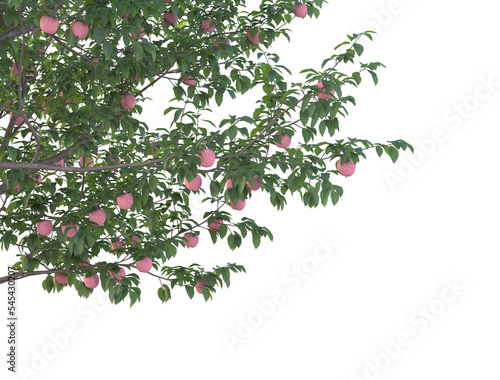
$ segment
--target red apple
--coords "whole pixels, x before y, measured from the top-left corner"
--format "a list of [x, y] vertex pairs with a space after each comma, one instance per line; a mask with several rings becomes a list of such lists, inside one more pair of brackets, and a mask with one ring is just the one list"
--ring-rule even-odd
[[[19, 72], [18, 67], [17, 67], [15, 62], [14, 62], [11, 69], [13, 75], [18, 76], [19, 74]], [[22, 70], [22, 64], [21, 66], [21, 72]]]
[[[14, 123], [17, 127], [18, 126], [25, 120], [21, 117], [23, 116], [17, 115]], [[11, 120], [13, 115], [13, 114], [11, 114], [10, 117]]]
[[[214, 42], [214, 44], [217, 48], [220, 52], [222, 50], [219, 47], [222, 43], [220, 39], [218, 38], [216, 38]], [[223, 39], [227, 45], [230, 45], [230, 41], [227, 39]]]
[[126, 193], [118, 197], [117, 198], [117, 202], [120, 209], [128, 210], [129, 209], [132, 207], [134, 201], [133, 198], [134, 197], [130, 194]]
[[207, 284], [206, 280], [204, 279], [200, 279], [202, 280], [197, 281], [195, 288], [197, 292], [201, 294], [202, 292], [202, 288], [204, 288], [210, 291], [205, 285]]
[[64, 288], [68, 283], [68, 280], [67, 276], [62, 273], [58, 273], [54, 275], [54, 283], [58, 282], [56, 283], [63, 285]]
[[226, 184], [226, 188], [228, 189], [233, 187], [233, 181], [232, 179], [228, 179], [227, 183]]
[[127, 95], [122, 95], [122, 98], [121, 103], [122, 107], [128, 110], [130, 110], [134, 108], [136, 104], [136, 101], [135, 96], [134, 96], [130, 94], [125, 94]]
[[[320, 87], [321, 90], [318, 94], [319, 97], [325, 99], [331, 99], [332, 97], [331, 95], [327, 94], [326, 95], [326, 90], [322, 87], [324, 87], [321, 80], [316, 84]], [[333, 90], [330, 92], [333, 96], [335, 94], [335, 90]]]
[[202, 28], [205, 32], [210, 33], [212, 33], [215, 29], [215, 25], [214, 23], [212, 27], [210, 27], [210, 22], [214, 20], [212, 19], [207, 19], [203, 21], [202, 22]]
[[125, 248], [125, 243], [122, 241], [115, 241], [111, 246], [111, 252], [116, 255], [119, 252], [114, 252], [122, 248]]
[[96, 274], [89, 277], [85, 276], [84, 277], [84, 282], [85, 286], [92, 289], [96, 288], [99, 284], [99, 276]]
[[109, 270], [110, 277], [116, 279], [116, 283], [120, 283], [122, 278], [126, 275], [125, 269], [121, 267], [120, 266], [118, 273], [115, 274], [113, 271]]
[[[108, 157], [110, 161], [114, 163], [115, 161], [115, 160], [110, 154]], [[121, 161], [120, 159], [121, 158], [117, 157], [116, 158], [119, 164]]]
[[94, 159], [91, 157], [89, 157], [81, 156], [79, 162], [81, 167], [93, 167], [94, 165]]
[[73, 100], [65, 99], [64, 99], [64, 95], [63, 91], [61, 91], [60, 96], [63, 97], [63, 98], [65, 102], [66, 103], [71, 103], [72, 101]]
[[214, 151], [210, 149], [206, 148], [199, 151], [200, 154], [197, 156], [201, 158], [201, 166], [204, 167], [210, 167], [214, 164], [216, 159]]
[[193, 235], [190, 233], [185, 233], [184, 236], [188, 241], [186, 242], [184, 241], [185, 246], [192, 248], [196, 247], [197, 246], [199, 241], [199, 237], [197, 235]]
[[250, 180], [246, 182], [247, 186], [253, 191], [259, 190], [261, 186], [262, 182], [262, 180], [256, 176], [254, 176], [253, 179], [248, 179]]
[[241, 200], [240, 198], [235, 206], [233, 203], [231, 199], [230, 202], [230, 207], [234, 209], [239, 211], [243, 210], [246, 204], [246, 200]]
[[84, 39], [87, 36], [89, 29], [86, 23], [79, 21], [73, 21], [70, 26], [71, 26], [72, 31], [75, 36], [80, 39]]
[[302, 4], [298, 5], [294, 5], [294, 15], [301, 18], [304, 18], [307, 14], [308, 9], [306, 4]]
[[52, 222], [48, 220], [44, 220], [37, 223], [37, 229], [39, 234], [43, 236], [48, 236], [52, 232], [53, 228]]
[[151, 258], [147, 257], [143, 258], [143, 259], [136, 262], [136, 267], [140, 272], [145, 273], [149, 272], [152, 268], [152, 262]]
[[53, 34], [57, 31], [59, 26], [59, 22], [57, 18], [49, 16], [43, 16], [40, 20], [40, 27], [42, 31], [48, 34]]
[[131, 236], [131, 244], [134, 245], [136, 243], [140, 242], [140, 238], [138, 236], [134, 235], [128, 234], [128, 236]]
[[347, 162], [343, 165], [341, 164], [341, 160], [339, 159], [336, 164], [337, 169], [340, 173], [342, 175], [346, 177], [349, 177], [353, 175], [355, 171], [355, 163], [351, 160]]
[[187, 188], [192, 191], [197, 191], [201, 188], [202, 184], [202, 177], [199, 175], [198, 175], [190, 182], [189, 183], [185, 177], [185, 181], [184, 181]]
[[182, 83], [188, 86], [192, 85], [196, 85], [197, 82], [198, 81], [191, 76], [190, 75], [186, 75], [184, 79], [183, 78]]
[[39, 186], [39, 183], [41, 183], [42, 179], [41, 175], [38, 175], [38, 177], [35, 177], [31, 176], [29, 177], [36, 181], [38, 181], [38, 184], [34, 185], [37, 187]]
[[169, 11], [165, 11], [163, 15], [163, 19], [166, 23], [170, 25], [174, 25], [177, 24], [177, 17], [174, 16], [173, 12]]
[[18, 193], [20, 190], [20, 184], [17, 184], [13, 189], [17, 190]]
[[282, 136], [278, 133], [274, 134], [280, 136], [281, 136], [281, 143], [279, 143], [275, 142], [275, 145], [280, 148], [285, 149], [289, 147], [291, 143], [291, 139], [288, 135], [284, 135]]
[[[140, 31], [144, 33], [140, 33], [140, 36], [141, 38], [145, 36], [144, 29], [144, 27], [142, 27], [141, 26]], [[130, 31], [130, 35], [133, 37], [131, 38], [138, 39], [136, 34], [131, 32]]]
[[78, 227], [72, 222], [71, 222], [67, 225], [65, 225], [60, 228], [62, 228], [62, 232], [64, 235], [66, 230], [69, 226], [68, 232], [66, 236], [69, 238], [73, 238], [76, 234], [78, 230]]
[[208, 224], [208, 228], [211, 230], [216, 231], [218, 231], [220, 226], [223, 224], [224, 224], [224, 222], [223, 220], [219, 218], [215, 218], [213, 222]]
[[101, 226], [105, 223], [106, 217], [105, 213], [103, 210], [97, 209], [99, 210], [94, 211], [89, 214], [89, 221], [93, 222], [100, 226]]
[[259, 43], [259, 38], [260, 30], [258, 31], [257, 32], [254, 37], [252, 37], [251, 32], [251, 30], [248, 30], [247, 33], [247, 39], [252, 43], [256, 45], [260, 44]]
[[58, 165], [63, 166], [65, 165], [64, 159], [61, 160], [56, 162], [55, 161], [54, 165]]

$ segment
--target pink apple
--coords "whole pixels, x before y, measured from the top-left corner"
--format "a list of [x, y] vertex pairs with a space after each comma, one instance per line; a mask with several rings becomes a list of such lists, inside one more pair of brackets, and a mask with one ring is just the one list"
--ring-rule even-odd
[[253, 37], [252, 38], [251, 31], [252, 30], [248, 30], [247, 33], [247, 39], [252, 43], [256, 45], [260, 44], [259, 43], [259, 38], [260, 30], [256, 32], [255, 36]]
[[306, 4], [302, 4], [298, 5], [294, 5], [294, 15], [301, 18], [304, 18], [307, 14], [308, 9]]
[[128, 210], [129, 209], [132, 207], [134, 201], [133, 198], [134, 197], [130, 194], [126, 193], [118, 197], [117, 198], [117, 202], [120, 209]]
[[67, 225], [65, 225], [60, 228], [62, 228], [62, 232], [64, 235], [66, 230], [69, 226], [68, 232], [66, 236], [69, 238], [73, 238], [76, 234], [78, 230], [78, 227], [72, 222], [71, 222]]
[[130, 94], [125, 94], [127, 95], [122, 95], [122, 98], [121, 103], [122, 107], [128, 110], [130, 110], [134, 108], [136, 104], [136, 101], [135, 96], [134, 96]]
[[55, 161], [54, 165], [58, 165], [63, 166], [65, 165], [64, 159], [61, 160], [56, 162]]
[[58, 282], [56, 283], [63, 285], [64, 288], [68, 283], [68, 280], [67, 276], [62, 273], [58, 273], [54, 275], [54, 283]]
[[48, 34], [53, 34], [57, 31], [59, 26], [59, 22], [57, 18], [49, 16], [43, 16], [40, 20], [40, 27], [42, 31]]
[[174, 25], [177, 24], [177, 17], [174, 16], [173, 12], [169, 11], [165, 11], [163, 15], [163, 19], [166, 23], [170, 25]]
[[[324, 93], [327, 91], [322, 87], [324, 87], [322, 82], [320, 79], [317, 84], [320, 89], [321, 89], [319, 93], [318, 94], [319, 97], [325, 99], [331, 99], [332, 97], [331, 95]], [[335, 94], [335, 90], [333, 90], [330, 92], [333, 96]]]
[[291, 139], [288, 135], [284, 135], [282, 136], [278, 133], [274, 134], [280, 136], [281, 136], [281, 143], [279, 143], [275, 142], [275, 145], [280, 148], [285, 149], [289, 147], [291, 143]]
[[[216, 38], [214, 42], [214, 44], [217, 48], [220, 52], [222, 50], [218, 47], [223, 43], [219, 38]], [[230, 45], [230, 41], [227, 39], [223, 39], [227, 45]]]
[[191, 75], [186, 75], [184, 79], [183, 78], [182, 83], [188, 86], [192, 85], [196, 85], [197, 81], [198, 80], [194, 79]]
[[197, 191], [201, 188], [202, 184], [202, 177], [199, 175], [195, 176], [192, 181], [188, 182], [186, 178], [185, 177], [185, 181], [184, 181], [187, 188], [192, 191]]
[[[23, 116], [17, 115], [14, 123], [17, 127], [18, 126], [25, 120], [21, 117]], [[11, 120], [13, 115], [13, 114], [11, 114], [10, 117]]]
[[114, 241], [116, 242], [112, 243], [111, 248], [112, 253], [116, 255], [119, 252], [114, 252], [120, 249], [125, 248], [125, 243], [122, 241]]
[[[140, 36], [141, 38], [145, 36], [144, 29], [144, 27], [142, 27], [141, 26], [140, 31], [144, 33], [140, 33]], [[139, 39], [137, 37], [137, 34], [130, 32], [131, 37], [135, 39]]]
[[199, 151], [200, 154], [197, 156], [201, 158], [201, 166], [204, 167], [210, 167], [214, 164], [216, 159], [214, 151], [210, 149], [206, 148]]
[[80, 39], [84, 39], [87, 36], [89, 29], [86, 23], [79, 21], [73, 21], [70, 26], [71, 26], [72, 31], [75, 36]]
[[53, 228], [52, 222], [48, 220], [44, 220], [37, 223], [37, 229], [39, 234], [43, 236], [48, 236], [52, 232]]
[[211, 230], [216, 231], [218, 231], [221, 225], [225, 223], [224, 222], [223, 220], [219, 218], [215, 218], [213, 222], [208, 224], [208, 228]]
[[205, 32], [210, 33], [212, 33], [215, 29], [215, 25], [214, 23], [212, 27], [210, 27], [210, 22], [214, 20], [212, 19], [207, 19], [203, 21], [202, 22], [202, 28]]
[[[42, 179], [41, 175], [38, 175], [38, 177], [35, 177], [31, 176], [29, 177], [36, 181], [38, 181], [38, 183], [41, 183]], [[40, 185], [38, 184], [34, 185], [37, 187]]]
[[347, 162], [343, 165], [341, 164], [341, 160], [339, 159], [336, 164], [337, 169], [340, 173], [342, 175], [346, 177], [348, 177], [352, 176], [355, 171], [355, 163], [351, 160]]
[[187, 242], [184, 241], [185, 246], [192, 248], [196, 247], [197, 246], [199, 241], [199, 237], [197, 235], [193, 235], [190, 233], [186, 233], [182, 236], [188, 240]]
[[[115, 161], [115, 160], [110, 154], [108, 157], [110, 161], [114, 163]], [[121, 158], [117, 157], [116, 158], [119, 164], [121, 161], [120, 159]]]
[[227, 183], [226, 184], [226, 188], [228, 189], [233, 187], [233, 181], [232, 179], [228, 179]]
[[96, 288], [99, 284], [99, 276], [96, 274], [89, 277], [85, 276], [84, 277], [84, 282], [85, 286], [92, 289]]
[[202, 288], [204, 288], [210, 291], [205, 285], [207, 284], [206, 280], [204, 279], [200, 279], [202, 280], [197, 281], [195, 288], [198, 293], [202, 294]]
[[230, 202], [230, 207], [234, 209], [239, 211], [243, 210], [246, 204], [246, 200], [241, 200], [240, 198], [235, 206], [233, 203], [231, 199]]
[[18, 193], [20, 190], [20, 184], [17, 184], [13, 189], [17, 190]]
[[248, 179], [250, 180], [246, 182], [247, 186], [253, 191], [259, 190], [261, 186], [262, 182], [262, 180], [256, 176], [254, 176], [253, 179]]
[[126, 18], [130, 18], [131, 17], [131, 13], [129, 12], [127, 13], [122, 15], [122, 19]]
[[65, 102], [66, 103], [71, 103], [72, 101], [73, 100], [65, 99], [64, 99], [64, 95], [63, 91], [61, 91], [60, 96], [63, 97], [63, 98]]
[[[16, 63], [13, 63], [11, 70], [13, 75], [17, 76], [19, 75], [19, 71], [17, 65], [16, 67]], [[21, 67], [21, 72], [22, 70], [22, 65]]]
[[90, 260], [88, 259], [87, 258], [86, 263], [80, 263], [79, 265], [80, 267], [84, 267], [88, 266], [89, 263], [90, 265]]
[[136, 243], [140, 242], [140, 238], [135, 235], [128, 234], [128, 236], [131, 236], [131, 244], [134, 245]]
[[149, 272], [152, 268], [152, 262], [151, 258], [147, 257], [143, 258], [143, 259], [136, 262], [136, 267], [140, 272], [145, 273]]
[[96, 223], [97, 225], [101, 226], [105, 223], [106, 217], [105, 213], [103, 210], [97, 209], [99, 210], [94, 211], [89, 214], [89, 221], [92, 222]]
[[79, 162], [81, 167], [93, 167], [94, 165], [94, 159], [91, 157], [89, 157], [81, 156]]
[[109, 271], [110, 277], [116, 279], [116, 282], [119, 283], [120, 283], [122, 278], [126, 275], [125, 269], [121, 267], [120, 268], [119, 270], [116, 274], [112, 271], [111, 270]]

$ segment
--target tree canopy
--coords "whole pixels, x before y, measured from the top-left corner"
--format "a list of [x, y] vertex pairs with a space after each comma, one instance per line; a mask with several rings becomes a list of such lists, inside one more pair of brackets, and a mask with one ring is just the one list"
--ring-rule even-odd
[[[131, 305], [140, 299], [141, 276], [156, 276], [162, 282], [157, 294], [163, 303], [171, 298], [173, 288], [183, 287], [190, 298], [198, 291], [207, 301], [219, 287], [230, 285], [230, 273], [246, 270], [234, 262], [207, 270], [196, 264], [186, 267], [168, 265], [181, 249], [193, 249], [200, 239], [225, 240], [232, 250], [249, 237], [258, 248], [262, 237], [273, 239], [271, 231], [257, 221], [240, 215], [254, 191], [268, 192], [270, 203], [278, 210], [284, 209], [287, 197], [298, 193], [306, 207], [336, 204], [344, 191], [335, 182], [338, 175], [351, 176], [368, 149], [375, 149], [379, 156], [386, 154], [395, 162], [401, 149], [414, 149], [402, 139], [378, 143], [359, 138], [336, 139], [341, 120], [356, 103], [352, 93], [368, 75], [377, 84], [381, 62], [362, 63], [363, 40], [372, 39], [373, 32], [349, 35], [325, 59], [320, 68], [301, 70], [302, 83], [287, 82], [290, 71], [272, 50], [272, 43], [282, 36], [289, 39], [288, 26], [302, 17], [318, 17], [325, 1], [262, 1], [258, 10], [246, 11], [244, 1], [160, 0], [143, 2], [127, 0], [27, 1], [13, 0], [1, 3], [0, 26], [0, 113], [1, 123], [0, 176], [0, 241], [2, 249], [18, 248], [18, 260], [14, 265], [16, 279], [41, 274], [43, 288], [50, 293], [72, 286], [81, 297], [87, 297], [100, 285], [114, 304], [129, 297]], [[165, 86], [173, 96], [165, 110], [165, 126], [156, 129], [140, 121], [141, 105], [152, 86]], [[208, 118], [212, 108], [228, 98], [239, 99], [256, 86], [263, 92], [250, 115], [229, 116], [216, 124]], [[193, 192], [205, 193], [203, 217], [194, 217], [189, 201]]]

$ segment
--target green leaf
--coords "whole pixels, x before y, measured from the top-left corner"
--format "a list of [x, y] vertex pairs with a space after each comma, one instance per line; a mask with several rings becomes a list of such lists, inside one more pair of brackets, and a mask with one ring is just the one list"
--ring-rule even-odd
[[252, 238], [254, 247], [257, 248], [259, 247], [261, 241], [261, 237], [257, 232], [253, 231], [252, 232]]

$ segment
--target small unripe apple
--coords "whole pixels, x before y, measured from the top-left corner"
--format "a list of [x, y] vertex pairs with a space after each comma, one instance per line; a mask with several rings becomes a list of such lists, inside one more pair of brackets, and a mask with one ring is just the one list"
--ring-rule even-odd
[[215, 23], [211, 28], [210, 26], [210, 22], [214, 20], [212, 19], [207, 19], [203, 21], [202, 22], [202, 28], [205, 32], [210, 33], [212, 33], [215, 29]]
[[201, 166], [204, 167], [210, 167], [214, 164], [216, 159], [214, 151], [210, 149], [206, 148], [199, 151], [200, 154], [197, 156], [201, 158]]
[[230, 202], [230, 207], [234, 209], [239, 211], [243, 210], [246, 204], [246, 200], [241, 200], [240, 198], [235, 206], [233, 203], [231, 199]]
[[95, 211], [94, 211], [89, 214], [89, 221], [93, 222], [100, 226], [101, 226], [105, 223], [106, 217], [106, 215], [104, 211], [99, 209]]
[[87, 35], [89, 30], [87, 24], [83, 22], [79, 21], [73, 21], [70, 26], [71, 26], [72, 31], [75, 36], [80, 39], [84, 39]]
[[122, 278], [126, 275], [125, 269], [121, 267], [120, 268], [119, 270], [116, 274], [112, 271], [111, 270], [109, 271], [110, 277], [116, 279], [116, 283], [120, 283]]
[[218, 231], [221, 225], [225, 223], [224, 222], [223, 220], [219, 218], [215, 218], [213, 222], [208, 224], [208, 228], [211, 230], [216, 231]]
[[122, 241], [115, 241], [111, 246], [111, 252], [116, 255], [119, 252], [115, 252], [118, 250], [122, 248], [125, 248], [125, 243]]
[[64, 288], [68, 283], [68, 280], [67, 276], [62, 273], [58, 273], [54, 275], [54, 283], [58, 282], [56, 283], [63, 285]]
[[186, 76], [182, 81], [182, 83], [188, 86], [192, 85], [196, 85], [197, 81], [198, 80], [194, 79], [191, 75], [186, 75]]
[[193, 180], [189, 182], [185, 177], [185, 185], [189, 190], [193, 191], [197, 191], [201, 188], [202, 184], [202, 177], [199, 175], [197, 175], [197, 176], [193, 178]]
[[352, 160], [351, 160], [347, 162], [343, 165], [341, 164], [341, 160], [339, 159], [336, 164], [337, 169], [340, 173], [342, 175], [346, 177], [352, 176], [354, 174], [356, 165], [355, 164]]
[[96, 274], [89, 277], [85, 276], [84, 277], [84, 282], [85, 286], [92, 289], [96, 288], [99, 284], [99, 276]]
[[[326, 95], [326, 90], [322, 87], [324, 87], [321, 80], [316, 84], [320, 87], [321, 90], [318, 94], [319, 97], [325, 99], [331, 99], [332, 97], [331, 95], [327, 94]], [[333, 90], [330, 92], [333, 96], [335, 94], [335, 90]]]
[[187, 239], [187, 243], [185, 240], [184, 243], [186, 247], [188, 247], [193, 248], [197, 246], [199, 241], [199, 237], [197, 235], [193, 235], [190, 233], [186, 233], [182, 236]]
[[202, 288], [206, 288], [209, 292], [210, 290], [205, 286], [207, 283], [205, 279], [202, 279], [196, 282], [195, 288], [198, 293], [202, 294]]
[[44, 220], [37, 223], [37, 229], [39, 234], [43, 236], [48, 236], [52, 232], [53, 228], [52, 222], [48, 220]]
[[177, 24], [177, 17], [174, 16], [173, 12], [169, 11], [165, 11], [163, 15], [163, 19], [166, 23], [170, 25], [174, 25]]
[[260, 30], [256, 32], [255, 36], [252, 37], [251, 32], [251, 30], [248, 30], [247, 33], [247, 39], [252, 43], [256, 45], [260, 44], [259, 43], [259, 38]]
[[281, 143], [279, 143], [275, 142], [275, 145], [280, 148], [285, 149], [289, 147], [291, 143], [291, 139], [288, 135], [284, 135], [282, 136], [278, 133], [274, 134], [280, 136], [281, 136]]
[[89, 157], [81, 156], [79, 162], [81, 167], [93, 167], [94, 165], [94, 159], [91, 157]]
[[262, 180], [256, 176], [254, 176], [253, 179], [249, 179], [246, 183], [249, 188], [253, 191], [259, 190], [261, 186], [262, 182]]
[[[141, 38], [145, 36], [144, 29], [144, 27], [142, 27], [141, 26], [140, 31], [144, 33], [140, 33], [140, 36]], [[135, 39], [139, 39], [137, 37], [137, 34], [135, 33], [130, 32], [131, 37]]]
[[69, 227], [68, 232], [66, 236], [69, 238], [73, 238], [76, 234], [78, 230], [78, 227], [72, 222], [71, 222], [67, 225], [61, 226], [63, 234], [65, 234], [66, 229]]
[[308, 9], [306, 4], [302, 4], [298, 5], [294, 5], [294, 15], [301, 18], [304, 18], [307, 14]]
[[136, 101], [135, 96], [134, 96], [130, 94], [125, 94], [127, 95], [122, 95], [122, 98], [121, 103], [122, 107], [128, 110], [130, 110], [134, 108], [136, 104]]
[[136, 267], [140, 272], [145, 273], [149, 272], [152, 268], [152, 262], [151, 258], [147, 257], [143, 258], [143, 259], [136, 262]]
[[42, 31], [48, 34], [53, 34], [57, 31], [59, 26], [59, 22], [57, 18], [49, 16], [43, 16], [40, 20], [40, 27]]
[[[18, 115], [15, 120], [14, 125], [19, 126], [24, 120], [22, 116]], [[13, 115], [13, 114], [11, 114], [10, 117], [11, 120]]]
[[130, 194], [126, 193], [118, 197], [117, 198], [117, 202], [120, 209], [128, 210], [129, 209], [132, 207], [134, 201], [133, 198], [134, 197]]

